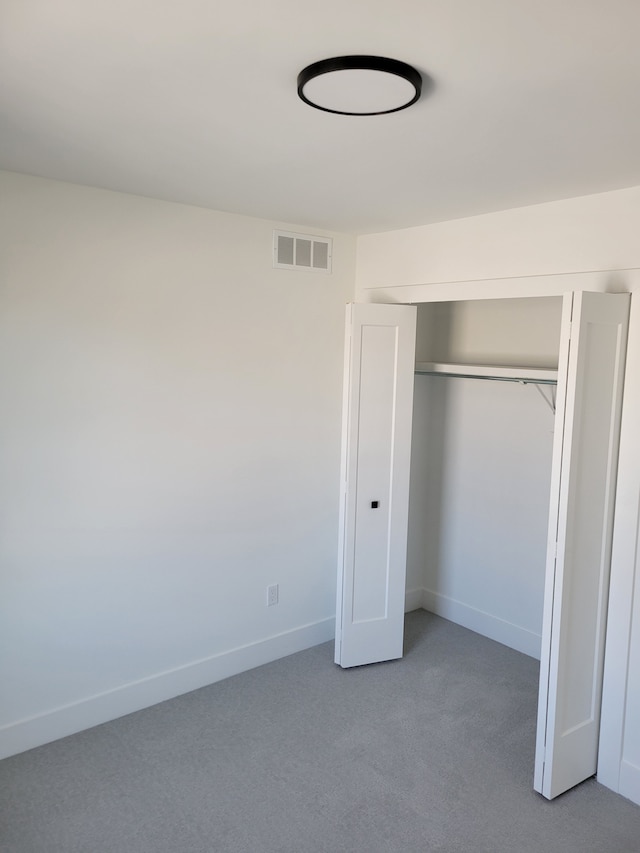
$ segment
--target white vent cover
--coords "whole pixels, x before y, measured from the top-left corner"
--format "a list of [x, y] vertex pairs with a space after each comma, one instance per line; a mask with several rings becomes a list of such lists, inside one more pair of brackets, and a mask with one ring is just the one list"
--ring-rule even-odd
[[331, 273], [332, 243], [331, 238], [280, 231], [274, 231], [273, 264], [275, 268], [290, 269], [298, 269], [316, 272]]

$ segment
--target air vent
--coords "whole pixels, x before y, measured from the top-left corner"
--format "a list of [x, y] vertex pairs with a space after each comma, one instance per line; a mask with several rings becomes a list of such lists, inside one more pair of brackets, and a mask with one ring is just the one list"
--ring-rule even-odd
[[274, 267], [284, 269], [298, 269], [313, 272], [331, 273], [332, 245], [332, 240], [328, 238], [280, 231], [274, 231]]

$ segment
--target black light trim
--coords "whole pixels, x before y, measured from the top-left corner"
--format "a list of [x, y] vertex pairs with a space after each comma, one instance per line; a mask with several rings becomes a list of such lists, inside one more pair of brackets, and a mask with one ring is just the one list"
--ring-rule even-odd
[[[402, 110], [412, 105], [420, 98], [422, 89], [422, 77], [416, 69], [406, 63], [388, 58], [365, 55], [352, 55], [332, 58], [316, 62], [304, 68], [299, 74], [297, 80], [297, 92], [302, 101], [314, 108], [334, 114], [360, 116], [388, 114]], [[308, 82], [323, 74], [342, 70], [368, 70], [391, 74], [401, 77], [412, 85], [415, 90], [414, 96], [407, 102], [391, 109], [373, 112], [349, 112], [331, 109], [314, 103], [305, 96], [303, 89]]]

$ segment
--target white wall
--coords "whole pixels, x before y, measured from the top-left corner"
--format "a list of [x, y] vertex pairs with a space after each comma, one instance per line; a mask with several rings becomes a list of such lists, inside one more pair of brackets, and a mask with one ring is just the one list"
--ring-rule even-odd
[[357, 285], [358, 298], [364, 300], [363, 290], [375, 288], [533, 276], [634, 268], [640, 266], [640, 245], [638, 239], [638, 226], [640, 218], [640, 186], [627, 189], [402, 230], [361, 236], [358, 240]]
[[[418, 378], [415, 385], [427, 385], [416, 394], [416, 406], [423, 405], [439, 423], [438, 436], [428, 434], [426, 447], [417, 451], [427, 456], [426, 509], [420, 524], [411, 527], [411, 535], [423, 538], [423, 603], [426, 608], [539, 659], [540, 653], [554, 415], [531, 386], [466, 379]], [[420, 477], [414, 475], [412, 482], [419, 488]], [[422, 437], [414, 431], [414, 442], [419, 443]]]
[[[271, 269], [271, 241], [275, 223], [1, 172], [0, 409], [1, 594], [0, 599], [0, 754], [10, 754], [332, 637], [334, 615], [344, 308], [353, 291], [355, 247], [352, 238], [334, 235], [333, 276]], [[266, 608], [266, 586], [280, 583], [280, 605]]]

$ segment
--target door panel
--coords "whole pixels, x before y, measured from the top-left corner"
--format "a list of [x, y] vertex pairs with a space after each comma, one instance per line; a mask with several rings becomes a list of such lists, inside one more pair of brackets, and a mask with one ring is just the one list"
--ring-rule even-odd
[[402, 657], [403, 640], [410, 453], [415, 353], [416, 308], [412, 306], [381, 304], [352, 304], [347, 307], [347, 331], [345, 353], [345, 383], [343, 417], [342, 482], [335, 661], [343, 667], [347, 667]]
[[628, 295], [579, 292], [566, 297], [561, 344], [550, 514], [550, 528], [545, 594], [534, 788], [550, 799], [596, 773], [602, 682], [602, 674], [620, 414], [629, 303]]

